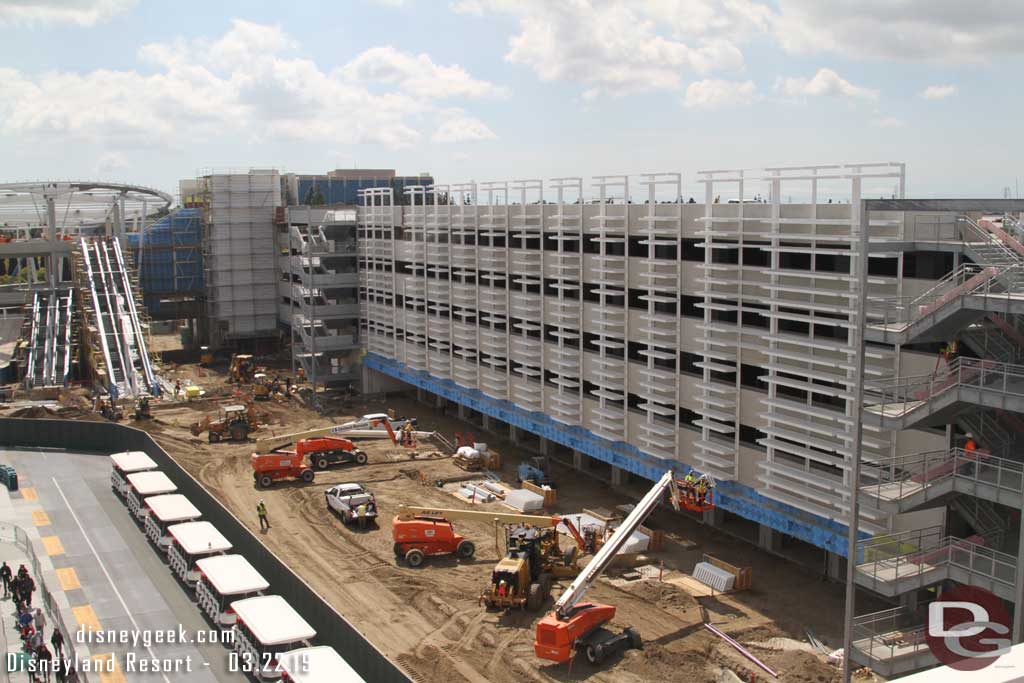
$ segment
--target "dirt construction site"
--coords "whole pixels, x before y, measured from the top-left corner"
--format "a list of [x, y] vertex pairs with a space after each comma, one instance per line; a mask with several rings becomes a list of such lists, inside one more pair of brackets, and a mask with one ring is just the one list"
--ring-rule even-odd
[[[710, 622], [776, 672], [780, 681], [826, 683], [840, 680], [839, 668], [827, 662], [824, 650], [808, 643], [808, 631], [830, 650], [842, 645], [843, 587], [809, 571], [661, 505], [646, 524], [664, 533], [663, 547], [636, 560], [658, 571], [623, 577], [631, 566], [614, 567], [597, 581], [585, 598], [617, 607], [612, 628], [634, 627], [643, 639], [643, 649], [629, 649], [596, 667], [580, 655], [567, 665], [537, 658], [533, 645], [536, 624], [572, 579], [561, 579], [539, 614], [520, 609], [489, 611], [478, 600], [505, 548], [494, 523], [483, 521], [458, 521], [455, 530], [476, 543], [476, 556], [468, 560], [436, 555], [415, 569], [394, 557], [391, 523], [399, 505], [470, 509], [472, 504], [435, 485], [436, 480], [464, 476], [443, 444], [421, 439], [414, 454], [384, 438], [358, 442], [368, 456], [367, 465], [341, 464], [317, 473], [313, 483], [284, 479], [265, 489], [256, 487], [249, 456], [295, 440], [292, 435], [342, 423], [364, 414], [387, 411], [418, 418], [418, 431], [437, 432], [454, 441], [454, 433], [475, 428], [402, 394], [369, 402], [353, 398], [339, 414], [322, 415], [293, 399], [254, 402], [262, 424], [244, 443], [209, 443], [206, 435], [193, 436], [188, 427], [233, 400], [215, 371], [180, 365], [176, 372], [186, 381], [193, 372], [216, 399], [157, 403], [151, 420], [132, 423], [150, 432], [163, 448], [260, 537], [265, 544], [415, 680], [424, 683], [509, 683], [523, 681], [583, 681], [607, 682], [776, 680], [703, 625]], [[556, 504], [544, 513], [571, 513], [637, 502], [651, 482], [620, 488], [556, 463], [551, 473], [558, 484]], [[750, 589], [723, 594], [698, 594], [677, 578], [690, 574], [706, 553], [751, 570], [753, 581]], [[343, 523], [325, 504], [324, 490], [342, 482], [359, 482], [375, 494], [380, 516], [364, 530]], [[476, 427], [477, 437], [501, 455], [502, 467], [494, 473], [504, 485], [516, 489], [516, 465], [534, 454]], [[255, 508], [264, 499], [271, 528], [261, 532]], [[497, 501], [472, 508], [514, 512]]]

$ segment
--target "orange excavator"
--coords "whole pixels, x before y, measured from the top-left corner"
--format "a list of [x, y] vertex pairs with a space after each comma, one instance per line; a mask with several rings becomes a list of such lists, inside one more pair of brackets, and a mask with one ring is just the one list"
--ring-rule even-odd
[[640, 648], [643, 644], [639, 634], [630, 627], [617, 634], [603, 627], [615, 617], [615, 606], [582, 601], [584, 594], [603, 572], [632, 534], [658, 505], [665, 492], [669, 490], [671, 503], [678, 512], [680, 496], [674, 476], [670, 469], [643, 498], [558, 600], [553, 611], [538, 622], [534, 646], [536, 655], [541, 658], [561, 663], [571, 660], [575, 651], [583, 650], [591, 664], [599, 664], [612, 653], [628, 648]]

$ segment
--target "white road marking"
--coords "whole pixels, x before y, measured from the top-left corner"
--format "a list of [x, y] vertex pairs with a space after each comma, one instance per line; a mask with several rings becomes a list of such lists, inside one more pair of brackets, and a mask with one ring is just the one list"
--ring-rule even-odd
[[[140, 632], [141, 630], [126, 602], [121, 594], [118, 590], [107, 569], [86, 532], [77, 515], [67, 499], [56, 478], [51, 478], [54, 484], [90, 549], [132, 624], [136, 632]], [[146, 646], [145, 648], [151, 659], [157, 659], [150, 646]], [[170, 683], [169, 679], [164, 673], [160, 673], [165, 683]]]

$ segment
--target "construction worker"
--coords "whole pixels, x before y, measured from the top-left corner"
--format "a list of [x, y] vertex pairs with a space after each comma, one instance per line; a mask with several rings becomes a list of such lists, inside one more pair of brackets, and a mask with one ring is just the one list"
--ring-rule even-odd
[[706, 498], [707, 484], [706, 480], [702, 478], [697, 481], [697, 495], [698, 505], [703, 506]]
[[507, 592], [507, 586], [505, 580], [500, 580], [498, 588], [497, 593], [499, 597], [504, 597]]
[[305, 373], [303, 367], [299, 366], [297, 370], [297, 382], [303, 382], [305, 379]]
[[973, 454], [977, 449], [977, 444], [973, 438], [972, 434], [969, 432], [965, 434], [966, 440], [964, 447], [964, 450], [969, 454]]
[[977, 457], [978, 444], [974, 439], [972, 433], [969, 432], [964, 435], [966, 440], [963, 448], [964, 452], [964, 458], [972, 462], [965, 463], [962, 473], [966, 476], [973, 476], [977, 467], [976, 461]]
[[260, 499], [257, 505], [257, 512], [259, 519], [261, 530], [269, 530], [270, 526], [267, 515], [267, 509], [264, 500]]
[[361, 503], [357, 508], [356, 513], [357, 511], [358, 524], [360, 529], [365, 529], [367, 520], [366, 514], [367, 512], [367, 507], [366, 503]]
[[408, 421], [403, 428], [403, 445], [407, 447], [414, 447], [414, 437], [413, 433], [414, 429], [411, 421]]
[[176, 381], [174, 389], [174, 396], [176, 400], [180, 395], [182, 390], [181, 385], [180, 379]]
[[691, 500], [694, 498], [694, 487], [697, 482], [692, 469], [686, 475], [683, 482], [684, 484], [684, 495]]

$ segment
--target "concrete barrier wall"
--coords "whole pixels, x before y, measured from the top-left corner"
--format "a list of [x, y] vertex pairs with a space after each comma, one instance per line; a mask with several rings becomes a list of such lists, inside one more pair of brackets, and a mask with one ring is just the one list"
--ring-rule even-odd
[[85, 422], [43, 419], [0, 418], [0, 446], [71, 450], [78, 452], [97, 452], [98, 457], [125, 450], [139, 450], [147, 452], [179, 489], [234, 546], [234, 552], [243, 555], [271, 584], [268, 592], [283, 596], [317, 631], [316, 644], [333, 646], [365, 680], [372, 683], [411, 683], [411, 679], [305, 582], [264, 546], [261, 541], [197, 481], [174, 461], [148, 434], [140, 430], [104, 422]]

